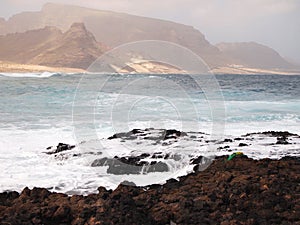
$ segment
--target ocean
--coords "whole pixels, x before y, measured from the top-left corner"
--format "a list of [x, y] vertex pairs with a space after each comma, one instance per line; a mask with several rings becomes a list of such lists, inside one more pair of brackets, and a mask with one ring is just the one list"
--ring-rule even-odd
[[[186, 132], [205, 133], [208, 139], [216, 139], [213, 145], [209, 147], [216, 152], [209, 152], [218, 155], [227, 153], [219, 149], [221, 139], [237, 137], [251, 133], [270, 131], [286, 131], [300, 135], [300, 76], [264, 75], [217, 75], [213, 78], [215, 83], [210, 86], [210, 77], [201, 77], [198, 83], [189, 75], [126, 75], [35, 73], [20, 74], [2, 73], [0, 77], [0, 192], [8, 190], [21, 190], [25, 187], [43, 187], [56, 191], [70, 194], [77, 193], [86, 194], [95, 192], [98, 186], [114, 188], [123, 180], [134, 181], [139, 185], [163, 182], [167, 179], [191, 172], [191, 167], [188, 163], [191, 158], [205, 153], [207, 146], [197, 144], [187, 139], [165, 146], [148, 142], [128, 142], [106, 139], [116, 133], [127, 132], [133, 129], [174, 129]], [[181, 156], [181, 160], [167, 162], [170, 171], [163, 173], [146, 173], [138, 175], [131, 174], [122, 176], [108, 174], [105, 167], [97, 168], [91, 167], [91, 163], [98, 158], [110, 156], [127, 156], [133, 154], [161, 152], [175, 152]], [[266, 143], [269, 137], [259, 137], [242, 151], [251, 158], [278, 158], [288, 155], [300, 155], [299, 139], [293, 139], [294, 143], [280, 147]], [[59, 143], [76, 144], [76, 148], [64, 154], [50, 155], [46, 154], [48, 147], [57, 145]], [[241, 149], [235, 147], [233, 151]]]

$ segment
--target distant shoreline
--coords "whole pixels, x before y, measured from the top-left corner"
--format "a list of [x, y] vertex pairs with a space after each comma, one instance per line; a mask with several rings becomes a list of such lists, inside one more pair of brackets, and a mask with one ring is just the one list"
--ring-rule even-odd
[[[52, 67], [39, 65], [25, 64], [21, 64], [9, 62], [0, 62], [0, 73], [41, 73], [45, 72], [64, 73], [90, 73], [86, 70], [78, 68], [58, 67]], [[211, 70], [210, 73], [217, 75], [300, 75], [300, 71], [292, 71], [276, 70], [252, 68], [240, 67], [242, 68], [228, 67], [219, 67]], [[128, 72], [129, 73], [134, 74], [181, 74], [177, 71], [175, 72], [172, 68], [168, 71], [164, 70], [163, 73], [158, 67], [158, 71], [144, 71]], [[125, 71], [122, 71], [121, 73], [128, 73]], [[185, 74], [184, 70], [182, 73]]]
[[20, 64], [8, 62], [0, 62], [0, 73], [37, 73], [48, 72], [67, 73], [82, 73], [86, 72], [85, 70], [77, 68], [56, 67], [51, 67], [39, 65], [25, 64]]

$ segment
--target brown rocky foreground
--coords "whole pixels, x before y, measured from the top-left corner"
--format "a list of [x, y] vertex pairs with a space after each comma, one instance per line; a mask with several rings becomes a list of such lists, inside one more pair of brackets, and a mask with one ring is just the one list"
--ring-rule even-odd
[[115, 191], [109, 191], [102, 187], [98, 189], [99, 193], [86, 196], [69, 196], [57, 193], [52, 193], [45, 189], [35, 188], [31, 190], [25, 188], [21, 194], [14, 192], [0, 194], [0, 224], [115, 224], [141, 225], [146, 224], [224, 224], [300, 224], [300, 162], [299, 158], [286, 157], [280, 160], [273, 160], [267, 159], [256, 161], [243, 156], [238, 156], [229, 162], [226, 157], [219, 157], [203, 172], [198, 171], [182, 178], [178, 181], [171, 179], [164, 185], [154, 185], [146, 187], [139, 187], [120, 185]]

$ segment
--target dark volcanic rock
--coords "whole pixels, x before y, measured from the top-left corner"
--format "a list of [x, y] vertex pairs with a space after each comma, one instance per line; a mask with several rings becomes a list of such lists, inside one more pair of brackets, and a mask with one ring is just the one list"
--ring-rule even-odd
[[202, 163], [204, 157], [202, 156], [200, 156], [196, 158], [191, 160], [191, 164], [198, 164]]
[[285, 144], [283, 145], [287, 144], [291, 144], [287, 141], [287, 136], [281, 136], [277, 137], [277, 141], [276, 144]]
[[110, 140], [119, 138], [128, 140], [132, 140], [137, 138], [137, 134], [142, 134], [143, 132], [142, 130], [138, 129], [133, 129], [132, 131], [119, 133], [115, 134], [112, 136], [108, 138]]
[[166, 172], [169, 170], [167, 164], [163, 162], [152, 161], [151, 163], [141, 160], [143, 159], [150, 156], [149, 154], [142, 154], [142, 155], [134, 157], [120, 157], [122, 158], [117, 157], [117, 156], [112, 159], [110, 158], [106, 158], [98, 159], [94, 160], [91, 166], [94, 167], [108, 166], [107, 173], [112, 174], [118, 175], [131, 174], [137, 174], [155, 172]]
[[240, 147], [244, 147], [249, 145], [245, 143], [239, 143], [238, 147], [239, 146]]
[[238, 138], [234, 138], [234, 140], [239, 141], [244, 140], [244, 138], [236, 137]]
[[[45, 153], [51, 155], [51, 154], [55, 154], [65, 151], [70, 150], [76, 147], [74, 146], [76, 145], [72, 145], [61, 143], [59, 143], [54, 151]], [[47, 150], [49, 150], [53, 147], [48, 147]]]
[[292, 144], [288, 142], [288, 138], [291, 137], [295, 138], [300, 138], [300, 136], [298, 134], [294, 134], [286, 131], [265, 131], [267, 132], [253, 133], [249, 133], [243, 136], [249, 137], [247, 136], [259, 135], [263, 135], [269, 137], [275, 137], [277, 138], [277, 142], [274, 144], [281, 145]]
[[141, 162], [140, 161], [139, 165], [133, 165], [124, 163], [121, 161], [117, 159], [112, 159], [111, 163], [110, 163], [108, 168], [107, 171], [108, 174], [122, 175], [125, 174], [141, 174], [143, 166], [143, 164], [146, 164], [146, 162], [143, 163]]
[[[139, 137], [143, 138], [141, 139], [156, 141], [162, 141], [170, 139], [176, 139], [180, 137], [186, 136], [188, 135], [184, 132], [179, 131], [172, 129], [168, 130], [162, 129], [157, 130], [151, 129], [147, 129], [143, 130], [139, 129], [133, 129], [132, 131], [114, 134], [114, 135], [108, 138], [110, 140], [119, 138], [125, 140], [134, 140], [138, 138]], [[157, 131], [158, 133], [158, 135], [154, 133], [155, 134], [151, 134], [151, 131]], [[150, 130], [150, 134], [149, 132]]]
[[231, 139], [224, 139], [223, 143], [233, 142], [233, 140]]
[[156, 163], [155, 163], [151, 165], [147, 168], [147, 172], [167, 172], [169, 170], [167, 164], [163, 162], [158, 162]]
[[182, 136], [186, 136], [188, 135], [184, 132], [179, 131], [172, 129], [170, 130], [165, 130], [164, 134], [162, 135], [164, 136], [163, 140], [172, 139], [170, 138], [175, 138], [175, 139]]
[[74, 195], [70, 197], [64, 194], [52, 193], [45, 189], [35, 188], [31, 190], [25, 188], [20, 195], [16, 192], [0, 194], [0, 224], [75, 224], [98, 224], [149, 225], [153, 224], [164, 225], [173, 223], [186, 225], [211, 224], [242, 224], [246, 225], [263, 224], [300, 224], [300, 172], [300, 162], [299, 158], [286, 157], [280, 160], [253, 160], [243, 156], [237, 156], [229, 162], [226, 157], [217, 157], [207, 169], [201, 172], [197, 171], [187, 176], [180, 177], [178, 181], [174, 179], [168, 180], [166, 184], [162, 185], [157, 184], [144, 187], [120, 184], [116, 190], [109, 191], [102, 187], [98, 188], [99, 193], [86, 196]]
[[272, 137], [280, 137], [285, 136], [283, 137], [298, 136], [299, 138], [299, 135], [291, 133], [287, 131], [268, 131], [264, 132], [254, 133], [249, 133], [244, 136], [250, 136], [256, 134], [260, 134]]
[[133, 182], [131, 182], [126, 180], [122, 182], [121, 181], [121, 185], [134, 186], [135, 186], [137, 185]]

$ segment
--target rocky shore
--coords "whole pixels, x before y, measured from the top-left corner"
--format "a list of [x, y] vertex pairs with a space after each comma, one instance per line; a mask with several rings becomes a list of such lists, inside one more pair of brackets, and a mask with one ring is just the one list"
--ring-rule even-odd
[[24, 189], [21, 193], [13, 192], [0, 193], [0, 224], [114, 224], [140, 225], [145, 224], [224, 224], [300, 224], [300, 159], [295, 157], [285, 157], [280, 160], [265, 159], [261, 160], [254, 160], [242, 155], [238, 155], [230, 161], [224, 156], [216, 158], [206, 170], [199, 172], [195, 166], [195, 172], [189, 175], [175, 179], [168, 180], [165, 185], [154, 185], [143, 187], [121, 184], [114, 191], [99, 187], [98, 194], [93, 194], [86, 196], [76, 195], [70, 196], [59, 193], [53, 193], [44, 188]]

